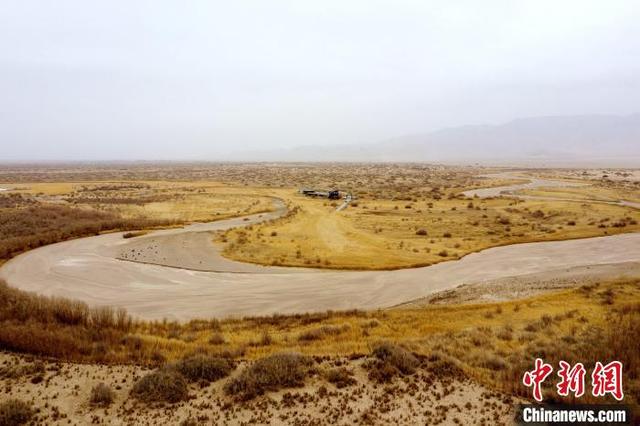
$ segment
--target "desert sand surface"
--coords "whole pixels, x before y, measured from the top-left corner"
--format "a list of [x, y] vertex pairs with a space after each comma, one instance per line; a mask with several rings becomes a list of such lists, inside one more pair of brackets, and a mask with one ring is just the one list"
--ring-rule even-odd
[[[50, 362], [27, 356], [0, 353], [0, 372], [21, 372], [1, 378], [0, 399], [18, 398], [31, 403], [36, 412], [35, 424], [66, 425], [104, 424], [117, 425], [142, 424], [180, 424], [188, 419], [199, 424], [223, 424], [228, 425], [251, 424], [343, 424], [427, 424], [437, 422], [444, 425], [463, 424], [511, 424], [513, 420], [513, 398], [488, 389], [463, 377], [452, 377], [427, 371], [404, 377], [389, 384], [378, 384], [368, 379], [367, 372], [362, 366], [365, 357], [357, 359], [338, 358], [318, 360], [317, 372], [338, 366], [352, 371], [355, 383], [341, 388], [324, 380], [319, 373], [307, 379], [304, 387], [283, 389], [247, 402], [238, 402], [223, 393], [224, 380], [206, 384], [192, 384], [189, 388], [189, 400], [168, 406], [161, 404], [149, 405], [131, 398], [129, 394], [134, 383], [149, 370], [136, 366], [85, 365], [61, 362]], [[108, 409], [90, 404], [91, 388], [102, 382], [116, 392], [114, 401]], [[236, 370], [236, 374], [246, 366], [241, 361]]]
[[[558, 277], [574, 268], [608, 264], [606, 270], [613, 276], [621, 275], [627, 270], [625, 262], [640, 262], [640, 233], [572, 240], [521, 244], [493, 248], [469, 255], [459, 260], [444, 262], [426, 267], [392, 271], [371, 271], [361, 272], [298, 270], [249, 265], [223, 259], [216, 250], [212, 251], [207, 266], [219, 266], [222, 272], [193, 270], [177, 256], [165, 263], [173, 267], [119, 260], [117, 256], [129, 250], [130, 240], [123, 239], [120, 232], [53, 244], [27, 252], [6, 263], [0, 270], [0, 277], [12, 286], [46, 295], [63, 296], [82, 300], [93, 306], [119, 306], [141, 319], [184, 319], [282, 313], [315, 312], [328, 310], [385, 308], [421, 298], [465, 284], [483, 283], [545, 273]], [[275, 212], [156, 232], [142, 238], [143, 244], [169, 236], [173, 239], [184, 233], [195, 235], [266, 220], [284, 213], [281, 207]], [[201, 253], [190, 260], [197, 269], [203, 257]], [[503, 187], [492, 191], [504, 192]], [[190, 256], [180, 255], [183, 260]]]

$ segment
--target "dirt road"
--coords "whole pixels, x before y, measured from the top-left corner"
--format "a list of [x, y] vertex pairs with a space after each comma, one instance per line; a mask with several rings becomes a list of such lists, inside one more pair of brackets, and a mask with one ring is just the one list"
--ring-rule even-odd
[[[579, 267], [605, 268], [612, 276], [625, 273], [625, 262], [640, 262], [640, 233], [564, 241], [532, 243], [493, 248], [469, 255], [459, 260], [440, 263], [429, 267], [391, 271], [345, 272], [264, 267], [244, 264], [223, 259], [215, 249], [207, 256], [210, 239], [201, 237], [213, 231], [269, 219], [284, 213], [281, 207], [276, 212], [157, 232], [135, 239], [123, 239], [121, 232], [74, 240], [42, 247], [23, 254], [6, 263], [0, 270], [0, 275], [9, 285], [42, 294], [64, 296], [82, 300], [92, 305], [122, 306], [138, 317], [149, 319], [179, 319], [304, 312], [358, 308], [363, 309], [389, 307], [461, 285], [495, 281], [535, 274], [547, 274], [551, 277], [561, 277]], [[141, 258], [136, 262], [117, 259], [118, 254], [140, 250], [140, 244], [158, 248], [148, 252], [172, 267], [162, 266]], [[159, 248], [164, 238], [169, 248]]]

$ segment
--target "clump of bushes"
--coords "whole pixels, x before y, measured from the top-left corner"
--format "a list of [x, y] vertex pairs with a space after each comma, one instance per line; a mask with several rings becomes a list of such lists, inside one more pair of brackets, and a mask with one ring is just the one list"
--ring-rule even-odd
[[142, 401], [149, 402], [162, 402], [175, 403], [187, 399], [188, 395], [187, 381], [183, 375], [176, 371], [171, 369], [161, 369], [148, 374], [136, 382], [133, 387], [131, 393], [134, 397]]
[[447, 381], [453, 379], [462, 379], [466, 378], [466, 375], [462, 369], [450, 358], [438, 352], [434, 352], [427, 358], [426, 371], [430, 372], [441, 380]]
[[213, 333], [209, 339], [209, 344], [214, 345], [221, 345], [225, 343], [226, 343], [226, 341], [224, 337], [221, 333]]
[[14, 399], [10, 399], [0, 404], [0, 425], [5, 426], [9, 426], [26, 424], [31, 418], [33, 415], [33, 411], [30, 405], [20, 400]]
[[115, 394], [113, 390], [109, 386], [104, 383], [100, 383], [91, 389], [90, 404], [97, 406], [107, 407], [112, 404], [115, 398]]
[[369, 362], [366, 366], [369, 370], [369, 378], [379, 382], [388, 382], [394, 377], [401, 374], [406, 375], [414, 373], [416, 368], [420, 365], [420, 362], [412, 353], [400, 346], [389, 342], [384, 342], [376, 345], [372, 350], [373, 360]]
[[210, 382], [216, 381], [229, 375], [235, 368], [233, 362], [229, 359], [202, 354], [197, 354], [185, 358], [167, 367], [178, 372], [185, 377], [188, 381], [195, 382], [201, 381]]
[[326, 379], [331, 383], [332, 383], [338, 388], [342, 388], [353, 385], [357, 383], [353, 376], [353, 373], [346, 368], [342, 367], [343, 368], [335, 368], [327, 371], [325, 374]]
[[277, 390], [282, 388], [303, 386], [305, 379], [311, 371], [313, 364], [312, 358], [295, 353], [278, 353], [258, 360], [244, 370], [238, 377], [231, 380], [225, 385], [225, 390], [228, 394], [235, 395], [245, 400], [253, 398], [270, 390]]

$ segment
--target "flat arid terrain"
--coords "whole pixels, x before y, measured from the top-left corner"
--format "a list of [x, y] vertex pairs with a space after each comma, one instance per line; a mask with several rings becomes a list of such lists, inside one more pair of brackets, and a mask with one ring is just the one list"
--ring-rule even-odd
[[[2, 166], [0, 178], [0, 426], [13, 418], [39, 424], [513, 424], [517, 403], [531, 401], [531, 390], [522, 384], [522, 376], [539, 356], [556, 366], [560, 360], [592, 367], [598, 361], [620, 360], [624, 365], [625, 403], [639, 416], [640, 364], [636, 343], [640, 336], [640, 171], [631, 169], [521, 169], [410, 164], [310, 164], [109, 163]], [[546, 402], [616, 403], [615, 398], [586, 395], [579, 400], [557, 396], [550, 383], [544, 386]], [[339, 190], [337, 197], [328, 198], [329, 190]]]

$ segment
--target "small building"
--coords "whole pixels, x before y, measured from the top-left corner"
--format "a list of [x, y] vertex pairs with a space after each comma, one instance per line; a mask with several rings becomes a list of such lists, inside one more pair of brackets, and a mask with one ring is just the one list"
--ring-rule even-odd
[[306, 196], [332, 199], [333, 200], [341, 198], [340, 191], [335, 189], [327, 191], [314, 189], [302, 188], [299, 192]]

